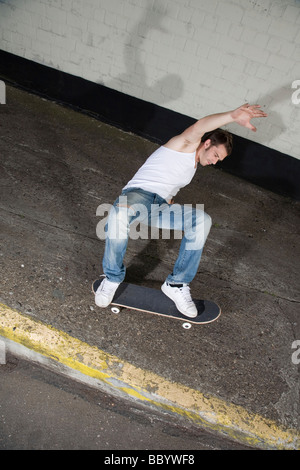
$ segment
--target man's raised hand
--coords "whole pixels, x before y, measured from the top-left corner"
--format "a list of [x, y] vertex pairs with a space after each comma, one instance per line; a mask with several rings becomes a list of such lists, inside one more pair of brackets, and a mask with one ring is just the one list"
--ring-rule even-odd
[[231, 116], [234, 122], [255, 132], [257, 130], [255, 126], [252, 125], [251, 120], [251, 119], [256, 118], [267, 117], [266, 113], [260, 109], [260, 105], [250, 105], [247, 103], [243, 105], [236, 109], [231, 112]]

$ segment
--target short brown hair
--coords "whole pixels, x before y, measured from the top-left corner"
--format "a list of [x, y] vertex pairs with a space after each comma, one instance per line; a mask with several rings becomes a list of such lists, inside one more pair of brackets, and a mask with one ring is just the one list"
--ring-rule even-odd
[[227, 155], [230, 155], [232, 151], [233, 145], [233, 141], [232, 134], [225, 130], [221, 129], [215, 129], [215, 130], [205, 133], [202, 137], [201, 142], [205, 142], [206, 140], [210, 139], [212, 145], [219, 145], [223, 144], [225, 146], [227, 153]]

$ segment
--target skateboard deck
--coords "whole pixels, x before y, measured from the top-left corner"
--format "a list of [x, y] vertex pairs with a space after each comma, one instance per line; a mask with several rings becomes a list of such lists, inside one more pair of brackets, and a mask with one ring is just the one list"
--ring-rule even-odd
[[[118, 313], [119, 309], [123, 307], [167, 317], [177, 319], [187, 323], [186, 328], [189, 328], [188, 324], [206, 324], [214, 321], [220, 316], [221, 312], [220, 307], [212, 301], [206, 300], [193, 299], [194, 302], [198, 310], [198, 316], [194, 318], [190, 318], [185, 316], [178, 311], [173, 301], [164, 294], [161, 290], [122, 282], [119, 286], [110, 305], [113, 312]], [[95, 294], [103, 279], [99, 279], [93, 282], [92, 289]]]

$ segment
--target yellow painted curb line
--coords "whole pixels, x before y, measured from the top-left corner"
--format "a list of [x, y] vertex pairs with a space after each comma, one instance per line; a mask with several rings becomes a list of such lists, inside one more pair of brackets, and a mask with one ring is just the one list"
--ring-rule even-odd
[[219, 432], [239, 442], [252, 446], [269, 449], [283, 449], [300, 450], [300, 433], [294, 429], [283, 429], [274, 422], [248, 411], [241, 407], [230, 404], [213, 396], [207, 395], [178, 383], [171, 382], [156, 374], [136, 367], [131, 364], [77, 339], [48, 325], [24, 315], [0, 303], [0, 335], [33, 351], [62, 364], [87, 376], [98, 380], [118, 391], [141, 402], [186, 418], [195, 425], [203, 427], [211, 431]]

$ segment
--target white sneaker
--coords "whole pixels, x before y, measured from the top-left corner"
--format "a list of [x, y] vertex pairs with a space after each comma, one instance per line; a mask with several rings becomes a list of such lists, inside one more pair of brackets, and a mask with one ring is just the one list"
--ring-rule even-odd
[[109, 281], [105, 276], [104, 278], [97, 290], [95, 294], [95, 301], [96, 305], [103, 308], [108, 306], [112, 301], [116, 291], [120, 283], [117, 283]]
[[198, 313], [196, 306], [191, 297], [189, 285], [184, 285], [181, 287], [173, 287], [165, 282], [161, 287], [161, 289], [165, 295], [166, 295], [172, 300], [173, 300], [178, 310], [184, 315], [191, 318], [197, 317]]

